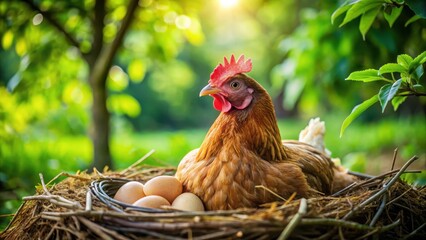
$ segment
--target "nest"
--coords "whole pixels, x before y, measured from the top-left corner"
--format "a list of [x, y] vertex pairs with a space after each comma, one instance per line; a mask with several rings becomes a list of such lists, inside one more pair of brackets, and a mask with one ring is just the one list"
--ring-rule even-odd
[[[120, 172], [106, 171], [102, 173], [96, 171], [90, 174], [84, 172], [73, 175], [62, 173], [46, 184], [40, 174], [41, 183], [35, 196], [24, 197], [24, 202], [5, 231], [0, 234], [0, 239], [158, 239], [289, 239], [306, 239], [310, 238], [325, 239], [363, 239], [375, 236], [385, 239], [406, 238], [420, 239], [426, 237], [426, 187], [416, 188], [401, 181], [399, 177], [416, 158], [412, 157], [401, 169], [388, 172], [379, 176], [362, 180], [333, 195], [308, 199], [288, 199], [282, 202], [269, 203], [257, 209], [241, 209], [225, 211], [185, 212], [170, 209], [156, 210], [141, 208], [131, 208], [110, 198], [120, 186], [130, 180], [146, 181], [156, 176], [174, 174], [175, 168], [132, 166]], [[53, 184], [57, 179], [65, 176], [66, 178], [57, 184]]]

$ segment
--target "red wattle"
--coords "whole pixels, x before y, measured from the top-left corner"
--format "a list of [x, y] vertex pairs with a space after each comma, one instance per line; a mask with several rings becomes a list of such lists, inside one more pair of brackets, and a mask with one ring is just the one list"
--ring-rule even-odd
[[226, 100], [222, 95], [218, 94], [212, 94], [211, 96], [214, 98], [213, 105], [216, 110], [224, 112], [229, 112], [232, 107], [229, 101]]

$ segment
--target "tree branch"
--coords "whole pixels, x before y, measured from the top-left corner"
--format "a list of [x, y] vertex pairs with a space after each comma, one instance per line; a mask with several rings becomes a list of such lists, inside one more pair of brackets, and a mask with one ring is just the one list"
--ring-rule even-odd
[[422, 96], [426, 96], [426, 93], [410, 92], [412, 93], [405, 93], [397, 94], [397, 96], [418, 96], [416, 97]]
[[280, 235], [278, 239], [280, 240], [284, 240], [289, 238], [294, 229], [295, 229], [302, 219], [302, 217], [306, 214], [307, 210], [307, 202], [305, 198], [303, 198], [300, 200], [300, 204], [299, 208], [298, 213], [296, 213], [288, 224], [285, 228]]
[[104, 19], [106, 14], [105, 7], [105, 0], [96, 0], [95, 5], [93, 10], [94, 12], [94, 17], [92, 20], [93, 37], [92, 48], [89, 54], [88, 55], [88, 59], [89, 65], [93, 66], [102, 49], [103, 45], [104, 36], [103, 35], [104, 23]]
[[44, 11], [37, 6], [33, 1], [29, 0], [20, 0], [23, 2], [27, 4], [32, 10], [37, 12], [43, 15], [44, 18], [57, 30], [61, 33], [63, 34], [66, 39], [70, 44], [78, 49], [82, 55], [84, 54], [80, 51], [80, 44], [70, 33], [66, 31], [64, 27], [55, 19], [52, 16], [49, 11]]
[[106, 75], [108, 69], [111, 64], [114, 57], [120, 46], [129, 27], [131, 23], [134, 18], [134, 14], [138, 6], [139, 0], [130, 0], [130, 1], [127, 7], [127, 11], [125, 16], [121, 23], [121, 26], [115, 38], [112, 43], [104, 48], [100, 53], [95, 64], [93, 71], [93, 75], [89, 81], [94, 81], [90, 84], [98, 84], [103, 85], [107, 78], [101, 76]]
[[138, 6], [138, 4], [139, 0], [130, 0], [129, 4], [127, 8], [127, 12], [126, 15], [122, 21], [121, 26], [117, 34], [117, 35], [111, 45], [108, 52], [109, 61], [111, 62], [113, 57], [116, 53], [123, 40], [126, 33], [131, 23], [134, 18], [134, 14]]

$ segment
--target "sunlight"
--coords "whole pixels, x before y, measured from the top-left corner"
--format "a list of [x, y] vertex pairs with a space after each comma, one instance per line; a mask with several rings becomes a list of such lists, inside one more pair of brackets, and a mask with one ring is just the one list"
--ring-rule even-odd
[[220, 5], [224, 8], [231, 8], [237, 5], [238, 4], [238, 0], [220, 0]]

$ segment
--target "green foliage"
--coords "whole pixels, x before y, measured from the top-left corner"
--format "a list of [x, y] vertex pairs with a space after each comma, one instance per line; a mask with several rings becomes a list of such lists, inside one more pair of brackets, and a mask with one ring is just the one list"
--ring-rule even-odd
[[[397, 63], [388, 63], [379, 68], [379, 70], [371, 69], [353, 72], [345, 80], [361, 81], [364, 82], [383, 81], [388, 82], [380, 87], [378, 94], [356, 106], [348, 117], [344, 121], [341, 127], [341, 136], [350, 123], [368, 108], [379, 100], [383, 114], [389, 102], [391, 102], [395, 111], [406, 99], [406, 97], [411, 95], [418, 96], [425, 96], [424, 87], [419, 81], [424, 72], [423, 64], [425, 63], [426, 52], [423, 52], [414, 59], [410, 56], [406, 54], [397, 55]], [[406, 22], [406, 26], [416, 20], [426, 17], [426, 2], [418, 0], [403, 1], [401, 0], [368, 0], [348, 1], [335, 10], [331, 17], [332, 23], [342, 14], [346, 13], [345, 17], [340, 25], [340, 27], [352, 21], [357, 17], [361, 17], [359, 25], [359, 29], [364, 39], [367, 33], [374, 21], [379, 11], [383, 9], [384, 17], [391, 28], [397, 19], [401, 14], [404, 7], [407, 6], [416, 14]]]
[[414, 58], [406, 54], [399, 55], [397, 58], [397, 63], [388, 63], [377, 69], [370, 69], [353, 72], [345, 79], [347, 80], [367, 82], [379, 81], [383, 81], [386, 83], [380, 89], [378, 93], [369, 99], [358, 105], [353, 109], [351, 113], [344, 121], [341, 128], [340, 136], [342, 136], [345, 130], [354, 119], [378, 101], [381, 103], [382, 114], [390, 101], [395, 112], [406, 99], [406, 97], [411, 95], [418, 96], [426, 96], [426, 93], [423, 86], [420, 82], [424, 72], [423, 64], [426, 62], [426, 51]]
[[404, 2], [409, 6], [411, 10], [415, 12], [416, 15], [422, 18], [426, 18], [426, 2], [421, 0], [405, 0]]
[[351, 0], [347, 0], [338, 8], [334, 12], [331, 16], [332, 24], [340, 16], [345, 13], [345, 17], [339, 27], [341, 27], [359, 17], [360, 17], [359, 29], [364, 39], [367, 33], [380, 11], [383, 11], [384, 16], [390, 27], [392, 27], [397, 18], [401, 15], [403, 9], [406, 5], [416, 14], [405, 23], [407, 25], [420, 18], [426, 18], [426, 3], [422, 0], [405, 0], [407, 1], [399, 0], [361, 0], [355, 1]]

